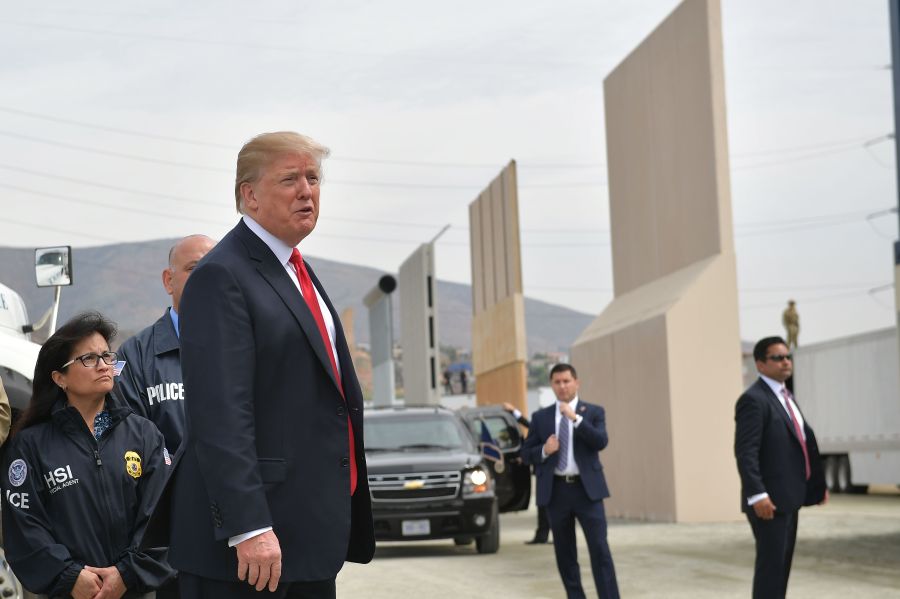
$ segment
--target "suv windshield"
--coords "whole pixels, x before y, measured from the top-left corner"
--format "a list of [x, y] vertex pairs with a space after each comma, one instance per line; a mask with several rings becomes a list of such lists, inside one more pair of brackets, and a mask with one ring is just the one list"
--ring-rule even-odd
[[460, 449], [471, 451], [472, 446], [467, 434], [453, 417], [439, 414], [431, 414], [412, 417], [406, 416], [395, 418], [380, 416], [365, 419], [365, 441], [366, 451], [374, 452], [378, 451], [435, 450]]

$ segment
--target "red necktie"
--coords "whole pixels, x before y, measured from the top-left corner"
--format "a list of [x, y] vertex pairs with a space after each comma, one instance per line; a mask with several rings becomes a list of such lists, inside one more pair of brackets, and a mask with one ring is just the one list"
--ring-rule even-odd
[[[344, 396], [341, 378], [338, 371], [334, 353], [314, 287], [298, 249], [294, 248], [290, 260], [300, 285], [303, 297], [316, 323], [326, 349], [341, 395]], [[353, 429], [348, 410], [347, 417], [349, 436], [350, 486], [351, 496], [355, 493], [357, 485], [357, 467], [355, 453], [355, 446]]]
[[805, 460], [806, 474], [806, 479], [809, 480], [811, 473], [810, 461], [806, 442], [801, 429], [799, 423], [791, 406], [790, 394], [787, 388], [782, 388], [782, 394], [785, 400], [785, 404], [794, 428], [795, 433], [801, 445]]

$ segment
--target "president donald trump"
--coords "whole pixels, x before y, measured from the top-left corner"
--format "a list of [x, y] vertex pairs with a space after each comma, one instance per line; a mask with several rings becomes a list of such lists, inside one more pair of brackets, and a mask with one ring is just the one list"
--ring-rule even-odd
[[186, 399], [186, 439], [173, 481], [170, 563], [180, 571], [180, 589], [184, 598], [222, 599], [252, 597], [303, 598], [335, 597], [335, 577], [345, 561], [370, 562], [374, 552], [374, 537], [363, 444], [362, 396], [340, 321], [325, 291], [296, 247], [314, 230], [319, 213], [322, 160], [329, 150], [306, 136], [291, 132], [261, 134], [245, 144], [238, 155], [235, 195], [241, 220], [197, 266], [183, 291], [180, 335]]

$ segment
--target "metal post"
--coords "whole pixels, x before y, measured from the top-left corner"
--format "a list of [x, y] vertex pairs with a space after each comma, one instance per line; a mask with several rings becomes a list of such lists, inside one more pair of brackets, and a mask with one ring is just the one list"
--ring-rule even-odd
[[55, 332], [56, 328], [57, 319], [61, 293], [61, 286], [56, 286], [55, 289], [54, 300], [52, 308], [52, 312], [51, 319], [48, 336], [51, 335]]
[[393, 353], [393, 329], [391, 293], [396, 289], [397, 283], [396, 279], [390, 275], [383, 275], [374, 288], [367, 293], [363, 300], [368, 309], [370, 333], [370, 343], [373, 378], [373, 406], [389, 406], [393, 404], [395, 396], [395, 385]]

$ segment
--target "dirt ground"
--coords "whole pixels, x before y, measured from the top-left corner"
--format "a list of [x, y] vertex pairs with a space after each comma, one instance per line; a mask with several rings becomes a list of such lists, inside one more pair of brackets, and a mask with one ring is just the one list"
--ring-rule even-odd
[[[379, 544], [374, 562], [367, 565], [347, 564], [337, 579], [338, 597], [395, 598], [402, 597], [436, 599], [465, 597], [549, 599], [565, 597], [555, 566], [552, 545], [528, 546], [523, 543], [532, 536], [536, 516], [533, 510], [501, 516], [501, 549], [496, 555], [478, 555], [473, 547], [455, 547], [451, 541], [435, 541]], [[894, 488], [882, 488], [878, 494], [833, 497], [827, 506], [802, 509], [797, 546], [788, 597], [824, 599], [853, 597], [857, 599], [900, 598], [900, 496]], [[754, 550], [751, 532], [746, 520], [714, 524], [664, 524], [611, 521], [609, 536], [622, 597], [717, 599], [750, 597]], [[587, 596], [595, 596], [586, 546], [579, 536], [579, 554]]]

